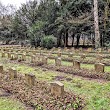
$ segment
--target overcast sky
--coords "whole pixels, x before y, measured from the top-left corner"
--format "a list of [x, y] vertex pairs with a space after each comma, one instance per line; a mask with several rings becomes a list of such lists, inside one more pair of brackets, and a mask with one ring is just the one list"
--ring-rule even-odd
[[[27, 3], [25, 2], [30, 0], [0, 0], [0, 2], [4, 4], [4, 5], [11, 4], [12, 4], [18, 8], [21, 4], [22, 3]], [[41, 0], [36, 0], [39, 1]]]

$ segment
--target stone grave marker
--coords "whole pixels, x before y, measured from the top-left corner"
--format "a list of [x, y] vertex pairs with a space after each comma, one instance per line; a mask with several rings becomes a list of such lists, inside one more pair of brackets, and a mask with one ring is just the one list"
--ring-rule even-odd
[[10, 68], [9, 71], [10, 79], [14, 80], [12, 79], [17, 78], [17, 72], [15, 68]]
[[18, 58], [18, 54], [16, 52], [14, 55], [14, 60], [17, 60]]
[[103, 61], [103, 56], [101, 55], [97, 55], [96, 57], [96, 61], [97, 59], [100, 63], [102, 59]]
[[8, 59], [11, 59], [11, 53], [10, 52], [6, 53], [8, 54]]
[[35, 75], [30, 73], [31, 74], [25, 74], [25, 79], [26, 83], [30, 86], [34, 86], [35, 84], [35, 77], [36, 79]]
[[101, 52], [102, 52], [102, 48], [98, 48], [98, 51]]
[[62, 54], [63, 53], [59, 51], [57, 54], [58, 57], [61, 57]]
[[61, 47], [58, 47], [58, 51], [61, 51], [62, 50]]
[[51, 94], [52, 94], [56, 96], [63, 96], [64, 94], [64, 84], [63, 84], [60, 82], [59, 81], [55, 81], [55, 82], [50, 83], [51, 87]]
[[57, 66], [61, 66], [61, 58], [59, 57], [55, 59], [55, 65]]
[[74, 68], [76, 69], [80, 69], [80, 62], [78, 61], [73, 61]]
[[104, 71], [104, 69], [105, 65], [101, 63], [96, 63], [95, 66], [95, 70], [96, 72], [100, 72], [103, 73]]
[[73, 57], [73, 53], [71, 51], [68, 56], [68, 57], [72, 58]]
[[35, 63], [36, 61], [36, 57], [37, 56], [33, 55], [31, 57], [31, 63]]
[[42, 62], [47, 65], [48, 61], [48, 57], [47, 56], [43, 56], [42, 58]]
[[110, 47], [108, 50], [109, 54], [110, 52]]
[[26, 61], [26, 54], [22, 54], [22, 61]]
[[88, 48], [87, 50], [88, 52], [92, 52], [92, 48]]
[[2, 52], [1, 54], [2, 58], [5, 57], [5, 52]]
[[86, 57], [85, 53], [84, 55], [83, 53], [81, 56], [81, 60], [82, 58], [84, 60]]
[[0, 64], [0, 73], [3, 73], [3, 66], [4, 65]]
[[79, 51], [82, 52], [83, 50], [82, 46], [81, 48], [80, 46]]

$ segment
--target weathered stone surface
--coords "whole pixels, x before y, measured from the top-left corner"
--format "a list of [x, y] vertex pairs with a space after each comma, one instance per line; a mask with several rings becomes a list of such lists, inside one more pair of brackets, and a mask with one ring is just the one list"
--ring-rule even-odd
[[16, 52], [14, 55], [14, 60], [17, 60], [18, 58], [18, 54]]
[[36, 57], [37, 56], [33, 55], [31, 57], [31, 63], [36, 63]]
[[45, 64], [49, 63], [48, 62], [48, 57], [44, 56], [42, 58], [42, 62]]
[[44, 51], [47, 52], [47, 48], [44, 48]]
[[103, 56], [101, 55], [97, 55], [96, 58], [96, 60], [100, 61], [103, 60]]
[[73, 57], [73, 53], [71, 51], [68, 56], [69, 57]]
[[61, 47], [58, 47], [58, 51], [61, 51], [62, 50]]
[[79, 53], [79, 49], [75, 49], [75, 53]]
[[64, 51], [67, 51], [69, 49], [66, 47], [65, 46]]
[[61, 57], [62, 53], [60, 52], [58, 52], [57, 55], [59, 57]]
[[61, 66], [61, 58], [56, 58], [55, 61], [55, 65], [57, 66]]
[[29, 86], [34, 86], [35, 84], [35, 77], [36, 79], [35, 75], [34, 75], [30, 73], [31, 74], [25, 74], [25, 78], [26, 82]]
[[0, 64], [0, 73], [3, 73], [3, 66], [4, 65]]
[[92, 52], [94, 50], [92, 48], [88, 48], [87, 50], [88, 52]]
[[55, 47], [54, 48], [53, 46], [52, 51], [55, 51]]
[[102, 48], [98, 48], [98, 51], [101, 52], [102, 52]]
[[110, 49], [108, 49], [108, 52], [110, 52]]
[[98, 72], [102, 72], [103, 74], [104, 70], [105, 65], [101, 63], [96, 63], [95, 66], [95, 71]]
[[73, 65], [75, 69], [80, 69], [80, 62], [78, 61], [73, 61]]
[[82, 47], [80, 47], [79, 50], [81, 53], [83, 51]]
[[56, 96], [63, 96], [64, 94], [64, 86], [61, 82], [57, 81], [50, 83], [51, 87], [51, 94], [52, 94]]
[[[51, 57], [52, 55], [52, 51], [48, 52], [48, 54], [46, 54], [48, 57]], [[44, 54], [44, 55], [45, 55], [45, 54]]]
[[8, 52], [8, 58], [11, 59], [11, 54], [12, 53]]
[[12, 79], [17, 78], [17, 72], [15, 68], [10, 68], [9, 71], [10, 79], [14, 80]]
[[26, 54], [22, 54], [22, 61], [26, 61]]
[[86, 57], [85, 53], [84, 55], [83, 53], [81, 56], [81, 60], [82, 58], [84, 60]]
[[5, 52], [2, 52], [1, 54], [2, 58], [5, 57]]
[[11, 56], [10, 60], [14, 60], [14, 55], [12, 53]]
[[36, 51], [34, 50], [32, 52], [34, 56], [36, 53]]
[[75, 49], [74, 46], [73, 48], [72, 46], [71, 51], [73, 51], [74, 53]]

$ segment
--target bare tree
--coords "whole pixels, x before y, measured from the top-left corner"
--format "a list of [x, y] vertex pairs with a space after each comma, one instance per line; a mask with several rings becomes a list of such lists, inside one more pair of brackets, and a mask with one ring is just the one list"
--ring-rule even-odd
[[99, 22], [98, 17], [99, 19], [98, 14], [98, 1], [96, 0], [94, 0], [94, 20], [95, 34], [95, 47], [96, 49], [100, 47], [100, 37], [99, 26]]

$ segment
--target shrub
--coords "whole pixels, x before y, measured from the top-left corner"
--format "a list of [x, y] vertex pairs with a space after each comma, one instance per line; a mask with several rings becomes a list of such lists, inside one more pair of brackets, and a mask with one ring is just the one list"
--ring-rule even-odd
[[57, 40], [54, 36], [50, 35], [51, 36], [46, 36], [42, 38], [41, 42], [41, 46], [45, 48], [50, 49], [54, 47], [55, 45], [56, 47], [57, 41]]
[[32, 47], [36, 47], [40, 46], [40, 44], [41, 40], [44, 35], [43, 30], [43, 28], [45, 24], [45, 22], [39, 21], [35, 22], [32, 26], [30, 26], [27, 32], [29, 37], [30, 43]]

